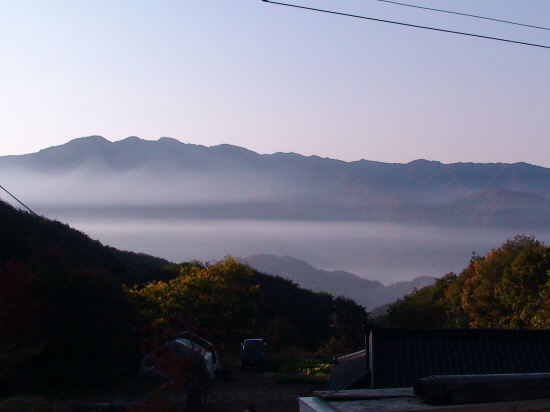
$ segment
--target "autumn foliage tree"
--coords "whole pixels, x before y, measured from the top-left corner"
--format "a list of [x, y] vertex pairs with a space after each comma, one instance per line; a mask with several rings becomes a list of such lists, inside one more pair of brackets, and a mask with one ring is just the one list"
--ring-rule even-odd
[[436, 281], [436, 285], [417, 290], [392, 304], [384, 321], [388, 325], [395, 326], [489, 328], [538, 329], [550, 329], [550, 248], [531, 236], [520, 235], [507, 240], [501, 247], [492, 250], [484, 257], [474, 256], [467, 267], [458, 275], [450, 274]]
[[236, 346], [244, 338], [261, 337], [268, 341], [270, 350], [280, 350], [284, 348], [295, 348], [315, 350], [335, 335], [346, 335], [349, 346], [363, 345], [361, 323], [368, 315], [364, 307], [347, 298], [334, 297], [330, 294], [303, 289], [290, 280], [261, 273], [231, 257], [218, 262], [202, 264], [198, 262], [180, 265], [180, 275], [169, 281], [157, 281], [127, 289], [128, 296], [137, 306], [148, 326], [144, 329], [147, 349], [151, 349], [156, 336], [157, 344], [165, 342], [186, 328], [214, 342]]
[[108, 381], [119, 373], [121, 365], [135, 362], [131, 358], [137, 354], [137, 342], [133, 337], [131, 326], [135, 316], [123, 293], [120, 283], [110, 275], [101, 271], [67, 266], [30, 268], [28, 264], [20, 262], [7, 262], [0, 271], [0, 380], [6, 377], [10, 385], [15, 384], [21, 387], [37, 385], [58, 387], [80, 385], [93, 385]]
[[470, 326], [474, 328], [502, 328], [533, 329], [548, 328], [550, 324], [547, 314], [550, 307], [550, 302], [548, 293], [550, 285], [550, 248], [531, 237], [523, 236], [518, 236], [509, 240], [499, 248], [489, 252], [485, 258], [474, 261], [471, 273], [465, 274], [462, 307], [470, 322]]
[[127, 289], [128, 296], [138, 305], [140, 311], [152, 327], [179, 323], [180, 332], [189, 327], [214, 340], [233, 339], [239, 340], [251, 333], [257, 319], [256, 304], [257, 286], [250, 284], [249, 280], [253, 270], [247, 265], [239, 263], [233, 258], [229, 257], [219, 262], [193, 265], [180, 265], [179, 276], [169, 281], [153, 281], [144, 286]]

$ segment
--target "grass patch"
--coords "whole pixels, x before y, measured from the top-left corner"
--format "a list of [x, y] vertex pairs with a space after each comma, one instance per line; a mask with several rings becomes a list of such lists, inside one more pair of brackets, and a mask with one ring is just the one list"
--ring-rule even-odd
[[307, 384], [323, 384], [327, 382], [332, 365], [331, 361], [323, 359], [299, 357], [285, 362], [280, 369], [281, 375], [276, 378], [275, 382], [279, 383], [292, 384], [300, 383]]

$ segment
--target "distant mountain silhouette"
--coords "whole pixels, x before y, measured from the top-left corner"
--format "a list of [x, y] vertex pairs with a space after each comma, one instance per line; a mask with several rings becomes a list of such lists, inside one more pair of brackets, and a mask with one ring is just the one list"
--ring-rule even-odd
[[[0, 156], [0, 183], [40, 214], [73, 224], [79, 219], [96, 222], [106, 217], [120, 226], [141, 225], [142, 220], [175, 224], [171, 232], [142, 232], [142, 237], [124, 233], [123, 248], [152, 253], [172, 261], [180, 259], [221, 259], [226, 253], [242, 256], [265, 253], [294, 256], [326, 270], [341, 269], [372, 279], [388, 282], [422, 276], [440, 276], [452, 271], [460, 271], [467, 265], [471, 252], [485, 253], [510, 237], [522, 233], [547, 236], [550, 232], [550, 169], [523, 163], [510, 164], [442, 163], [436, 161], [418, 160], [405, 164], [392, 164], [363, 160], [352, 162], [288, 153], [265, 155], [231, 145], [209, 147], [183, 143], [171, 138], [148, 141], [133, 137], [112, 143], [100, 136], [90, 136], [26, 155]], [[180, 236], [175, 225], [191, 221], [203, 228], [203, 221], [231, 223], [232, 232], [204, 233], [195, 242], [192, 233]], [[366, 283], [339, 272], [342, 280], [365, 287]], [[322, 282], [332, 282], [333, 294], [341, 286], [331, 276]], [[196, 251], [202, 256], [180, 253], [178, 248]], [[5, 193], [0, 198], [15, 203]], [[374, 291], [376, 283], [372, 280], [368, 287]], [[317, 281], [325, 278], [317, 272]], [[278, 230], [283, 226], [291, 231]]]
[[453, 201], [449, 203], [431, 208], [425, 214], [425, 221], [442, 224], [452, 224], [464, 226], [497, 227], [505, 228], [522, 226], [526, 228], [541, 227], [550, 227], [550, 200], [533, 193], [518, 192], [502, 188], [494, 188], [482, 192], [478, 194]]
[[[53, 200], [36, 199], [32, 201], [67, 211], [86, 206], [86, 214], [133, 216], [264, 219], [352, 220], [440, 225], [445, 226], [502, 227], [524, 231], [533, 228], [550, 227], [550, 169], [526, 164], [485, 164], [461, 163], [445, 165], [435, 161], [417, 160], [407, 164], [390, 164], [364, 160], [349, 162], [290, 153], [261, 155], [246, 149], [229, 145], [210, 147], [182, 143], [170, 137], [148, 142], [135, 137], [112, 143], [98, 135], [73, 140], [64, 145], [48, 148], [32, 154], [0, 157], [0, 178], [26, 172], [36, 183], [48, 178], [48, 184], [59, 178], [59, 187], [51, 190]], [[28, 199], [35, 192], [30, 187]], [[25, 195], [25, 188], [17, 188]]]
[[416, 278], [411, 281], [404, 281], [385, 286], [381, 282], [365, 279], [344, 271], [329, 271], [317, 269], [304, 261], [287, 256], [282, 257], [266, 254], [250, 256], [240, 260], [247, 262], [254, 268], [267, 274], [278, 275], [293, 281], [303, 288], [318, 292], [327, 292], [336, 296], [340, 295], [348, 297], [371, 310], [385, 304], [392, 303], [415, 289], [430, 285], [435, 282], [435, 278], [426, 276]]

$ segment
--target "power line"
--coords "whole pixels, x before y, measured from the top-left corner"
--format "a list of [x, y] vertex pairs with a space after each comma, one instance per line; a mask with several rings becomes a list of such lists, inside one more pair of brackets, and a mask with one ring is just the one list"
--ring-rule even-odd
[[[52, 224], [49, 220], [42, 216], [36, 213], [6, 189], [2, 186], [0, 184], [0, 189], [1, 189], [14, 199], [25, 208], [32, 214], [47, 224]], [[74, 243], [70, 241], [64, 233], [63, 233], [59, 230], [58, 230], [53, 233], [55, 233], [61, 237], [70, 247], [76, 250], [77, 249]]]
[[0, 184], [0, 189], [4, 190], [6, 193], [14, 199], [20, 204], [34, 215], [43, 220], [47, 222], [48, 221], [41, 216], [36, 213], [22, 202], [6, 189], [2, 186]]
[[509, 24], [550, 31], [550, 28], [532, 25], [493, 18], [475, 15], [464, 13], [452, 11], [433, 8], [426, 7], [415, 5], [407, 4], [389, 0], [374, 0], [381, 2], [389, 3], [402, 6], [427, 10], [458, 15], [475, 18], [489, 20]]
[[328, 10], [315, 8], [267, 0], [262, 0], [263, 2], [290, 7], [325, 13], [339, 15], [347, 17], [351, 17], [373, 21], [393, 24], [410, 27], [442, 32], [467, 36], [486, 39], [511, 43], [542, 48], [550, 49], [550, 46], [524, 42], [513, 40], [494, 37], [470, 33], [456, 31], [412, 24], [368, 17], [359, 15], [350, 14]]

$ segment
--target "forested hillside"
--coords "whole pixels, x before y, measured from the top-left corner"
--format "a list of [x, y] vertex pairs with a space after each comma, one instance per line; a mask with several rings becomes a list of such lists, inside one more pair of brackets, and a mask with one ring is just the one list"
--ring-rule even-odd
[[348, 299], [302, 289], [289, 280], [264, 274], [231, 258], [212, 263], [191, 262], [176, 264], [147, 255], [124, 252], [105, 246], [64, 224], [20, 211], [0, 201], [0, 387], [2, 392], [32, 388], [47, 389], [105, 384], [123, 376], [135, 376], [143, 350], [149, 350], [188, 329], [229, 350], [236, 350], [243, 338], [260, 336], [267, 340], [273, 350], [321, 350], [329, 344], [342, 350], [360, 347], [362, 343], [361, 323], [367, 315], [365, 308]]
[[377, 318], [378, 323], [389, 326], [442, 328], [502, 328], [525, 329], [546, 329], [550, 327], [550, 247], [530, 236], [521, 235], [508, 240], [501, 247], [491, 250], [486, 256], [473, 256], [468, 266], [459, 274], [450, 273], [436, 281], [435, 285], [419, 289], [390, 305], [387, 315]]

